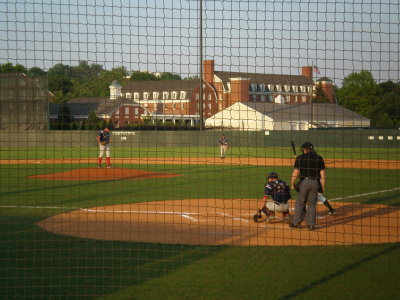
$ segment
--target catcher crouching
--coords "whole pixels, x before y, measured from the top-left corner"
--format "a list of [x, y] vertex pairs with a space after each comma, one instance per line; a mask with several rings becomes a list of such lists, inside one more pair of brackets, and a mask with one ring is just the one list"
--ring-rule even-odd
[[[282, 213], [283, 217], [284, 223], [289, 223], [290, 220], [289, 205], [288, 201], [291, 197], [290, 187], [283, 180], [279, 179], [279, 175], [275, 172], [268, 173], [268, 180], [265, 186], [263, 200], [260, 201], [257, 213], [253, 216], [253, 220], [256, 222], [262, 221], [262, 213], [266, 214], [266, 222], [269, 222], [275, 218], [275, 213], [278, 212]], [[272, 201], [267, 201], [271, 198]]]

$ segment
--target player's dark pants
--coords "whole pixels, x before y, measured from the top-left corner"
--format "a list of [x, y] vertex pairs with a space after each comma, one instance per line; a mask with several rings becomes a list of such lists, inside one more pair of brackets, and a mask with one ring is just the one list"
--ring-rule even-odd
[[318, 192], [318, 181], [313, 179], [303, 179], [299, 186], [300, 190], [297, 197], [295, 205], [295, 212], [293, 220], [293, 224], [296, 225], [300, 223], [303, 220], [305, 208], [306, 203], [308, 205], [307, 212], [307, 220], [308, 226], [315, 226], [316, 220], [316, 207]]

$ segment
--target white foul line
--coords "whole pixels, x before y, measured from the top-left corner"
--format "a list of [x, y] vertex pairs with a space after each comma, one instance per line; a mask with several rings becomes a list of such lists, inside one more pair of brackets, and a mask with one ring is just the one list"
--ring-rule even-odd
[[329, 199], [329, 201], [333, 201], [349, 199], [354, 198], [365, 196], [377, 194], [381, 193], [390, 192], [398, 190], [400, 190], [400, 188], [395, 188], [393, 189], [387, 190], [383, 190], [374, 192], [366, 193], [355, 195], [350, 196], [341, 198], [337, 198]]

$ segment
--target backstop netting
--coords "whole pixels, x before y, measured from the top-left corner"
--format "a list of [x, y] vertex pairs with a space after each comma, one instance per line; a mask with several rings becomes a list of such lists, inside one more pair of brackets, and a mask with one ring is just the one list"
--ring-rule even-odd
[[398, 298], [399, 259], [400, 75], [400, 3], [390, 0], [352, 1], [247, 0], [81, 1], [46, 0], [38, 1], [13, 0], [0, 2], [0, 299], [36, 298], [177, 299], [252, 299], [256, 297], [272, 299], [308, 298], [365, 299]]

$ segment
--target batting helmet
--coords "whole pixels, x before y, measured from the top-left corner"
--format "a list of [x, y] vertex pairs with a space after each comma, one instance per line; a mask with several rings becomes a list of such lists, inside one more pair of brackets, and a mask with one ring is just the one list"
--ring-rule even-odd
[[314, 149], [314, 148], [313, 144], [309, 142], [305, 142], [302, 146], [303, 149], [312, 149], [310, 150]]

